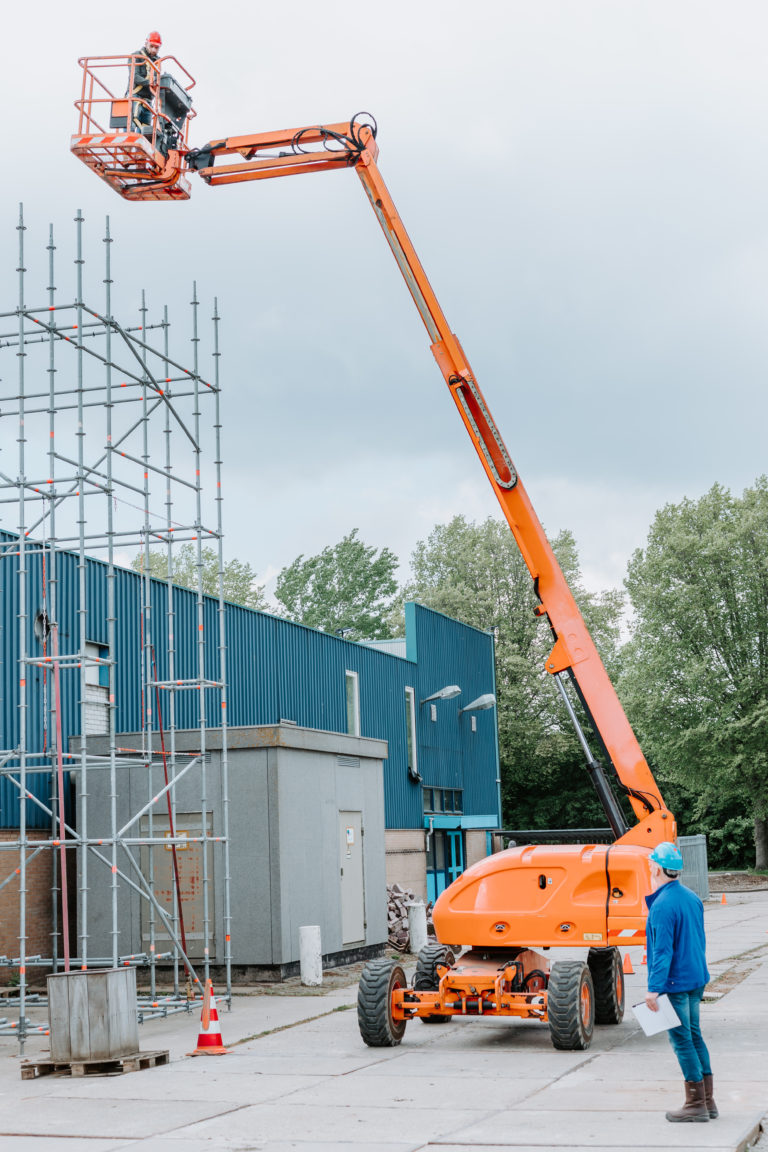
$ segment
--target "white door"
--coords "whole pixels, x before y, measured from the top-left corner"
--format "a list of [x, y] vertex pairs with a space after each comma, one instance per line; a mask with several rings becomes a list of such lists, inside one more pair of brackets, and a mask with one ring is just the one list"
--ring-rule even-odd
[[362, 839], [362, 812], [340, 811], [339, 817], [340, 894], [342, 927], [342, 945], [365, 942], [365, 914]]

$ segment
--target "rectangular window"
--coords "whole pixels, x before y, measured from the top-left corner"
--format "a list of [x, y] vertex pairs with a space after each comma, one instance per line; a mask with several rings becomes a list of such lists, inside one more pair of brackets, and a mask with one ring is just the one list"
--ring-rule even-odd
[[360, 714], [359, 691], [359, 680], [357, 672], [347, 670], [345, 674], [346, 688], [346, 700], [347, 734], [355, 736], [360, 736]]
[[423, 810], [425, 814], [437, 814], [441, 813], [462, 815], [463, 809], [463, 794], [461, 790], [430, 788], [423, 788]]
[[406, 725], [407, 739], [407, 764], [409, 775], [416, 778], [418, 774], [417, 757], [415, 692], [414, 688], [405, 686]]
[[85, 668], [85, 729], [87, 734], [103, 735], [109, 733], [109, 669], [107, 665], [90, 663], [90, 660], [108, 659], [108, 648], [94, 642], [86, 641], [85, 648], [85, 655], [87, 662]]
[[[86, 684], [108, 687], [109, 683], [109, 667], [105, 664], [94, 664], [87, 662], [85, 672]], [[85, 652], [86, 660], [95, 659], [108, 660], [108, 647], [91, 641], [85, 641]]]

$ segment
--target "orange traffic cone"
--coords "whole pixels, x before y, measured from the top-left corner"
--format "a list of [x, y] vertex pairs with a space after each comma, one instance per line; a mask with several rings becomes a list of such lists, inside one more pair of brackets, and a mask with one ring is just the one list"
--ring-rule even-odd
[[725, 892], [723, 892], [721, 898], [721, 902], [722, 906], [727, 904], [726, 896]]
[[643, 957], [642, 955], [641, 965], [647, 965], [647, 950], [644, 946]]
[[189, 1056], [226, 1054], [228, 1050], [223, 1045], [215, 999], [213, 995], [211, 979], [207, 979], [205, 989], [201, 1017], [201, 1026], [196, 1049]]
[[623, 972], [626, 974], [633, 974], [634, 970], [629, 952], [624, 955], [623, 968]]

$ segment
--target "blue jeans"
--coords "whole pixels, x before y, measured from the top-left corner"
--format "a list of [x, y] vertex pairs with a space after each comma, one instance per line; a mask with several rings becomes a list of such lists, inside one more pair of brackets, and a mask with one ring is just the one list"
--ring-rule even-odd
[[701, 1033], [699, 1015], [700, 1005], [704, 990], [704, 986], [688, 992], [669, 993], [669, 999], [681, 1021], [680, 1027], [669, 1030], [668, 1035], [686, 1081], [697, 1082], [701, 1081], [704, 1075], [711, 1075], [711, 1069], [709, 1053]]
[[[146, 105], [137, 100], [132, 102], [132, 123], [129, 130], [137, 131], [146, 135], [152, 135], [152, 113]], [[141, 93], [141, 98], [150, 104], [152, 100], [151, 93]]]

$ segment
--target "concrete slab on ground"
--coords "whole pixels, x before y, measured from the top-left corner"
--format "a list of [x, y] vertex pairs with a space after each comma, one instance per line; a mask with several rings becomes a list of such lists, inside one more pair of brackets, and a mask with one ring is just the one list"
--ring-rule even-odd
[[[63, 1142], [61, 1138], [56, 1136], [46, 1137], [22, 1136], [2, 1135], [2, 1152], [60, 1152]], [[87, 1152], [115, 1152], [119, 1149], [125, 1147], [124, 1139], [110, 1140], [89, 1138], [87, 1144]]]

